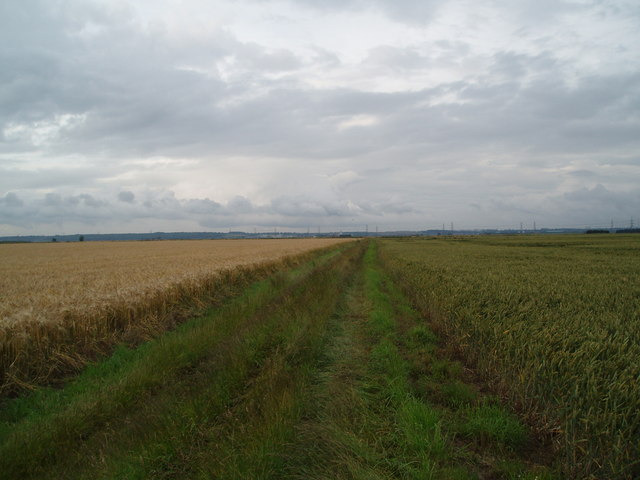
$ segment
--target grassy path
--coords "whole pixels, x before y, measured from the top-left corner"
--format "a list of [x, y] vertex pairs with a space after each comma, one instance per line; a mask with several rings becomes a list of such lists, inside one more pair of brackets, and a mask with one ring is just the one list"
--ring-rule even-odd
[[328, 362], [318, 375], [312, 400], [307, 407], [308, 415], [299, 425], [289, 458], [290, 478], [321, 479], [467, 479], [490, 478], [537, 479], [556, 478], [549, 469], [532, 460], [535, 443], [521, 423], [492, 397], [482, 394], [476, 386], [464, 381], [468, 376], [459, 363], [448, 359], [439, 348], [436, 336], [426, 327], [401, 293], [377, 265], [375, 244], [371, 244], [359, 275], [347, 295], [346, 305], [327, 353]]
[[531, 461], [533, 443], [523, 425], [493, 399], [468, 382], [460, 364], [442, 357], [437, 341], [378, 265], [375, 243], [360, 243], [325, 256], [296, 270], [253, 285], [244, 296], [136, 350], [121, 349], [108, 361], [98, 365], [61, 391], [46, 391], [7, 405], [0, 412], [0, 478], [52, 478], [341, 479], [394, 479], [556, 478], [546, 468]]

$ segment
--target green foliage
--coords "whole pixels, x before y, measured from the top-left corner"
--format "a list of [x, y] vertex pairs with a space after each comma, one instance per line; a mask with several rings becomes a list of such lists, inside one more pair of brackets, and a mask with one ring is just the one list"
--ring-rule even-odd
[[413, 349], [423, 348], [433, 346], [437, 343], [437, 337], [430, 329], [423, 325], [419, 325], [414, 327], [407, 333], [408, 341]]
[[473, 387], [458, 380], [454, 380], [453, 382], [443, 384], [441, 387], [441, 392], [444, 398], [444, 401], [449, 405], [453, 407], [460, 407], [470, 405], [474, 403], [479, 396]]
[[446, 440], [442, 432], [442, 425], [441, 414], [432, 407], [423, 402], [411, 397], [404, 402], [399, 410], [398, 419], [399, 428], [403, 434], [403, 443], [406, 449], [413, 454], [420, 452], [428, 453], [435, 459], [443, 459], [448, 448]]
[[431, 374], [435, 379], [440, 380], [445, 380], [459, 378], [462, 374], [463, 367], [459, 361], [451, 361], [447, 359], [437, 359], [432, 362], [430, 367], [431, 369]]
[[486, 443], [490, 440], [495, 440], [502, 444], [513, 448], [517, 448], [523, 445], [527, 439], [526, 429], [514, 415], [507, 412], [500, 406], [488, 404], [481, 404], [483, 405], [467, 409], [467, 422], [462, 426], [461, 431], [468, 435], [477, 437], [481, 443]]

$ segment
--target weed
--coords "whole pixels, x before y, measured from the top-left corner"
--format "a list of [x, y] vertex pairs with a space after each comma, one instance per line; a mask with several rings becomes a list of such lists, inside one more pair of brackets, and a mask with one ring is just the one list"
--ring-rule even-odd
[[440, 390], [445, 403], [455, 408], [459, 408], [464, 406], [468, 406], [474, 403], [478, 397], [477, 391], [472, 386], [455, 379], [453, 382], [442, 384]]
[[527, 435], [525, 427], [522, 424], [514, 415], [506, 411], [498, 405], [484, 404], [479, 406], [470, 408], [466, 410], [467, 420], [461, 429], [464, 434], [474, 437], [482, 444], [487, 444], [489, 441], [494, 440], [511, 448], [517, 448], [522, 446], [527, 440]]

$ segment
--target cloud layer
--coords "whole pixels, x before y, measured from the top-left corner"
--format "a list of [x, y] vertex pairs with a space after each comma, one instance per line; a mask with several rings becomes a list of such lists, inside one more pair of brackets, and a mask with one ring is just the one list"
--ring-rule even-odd
[[512, 227], [520, 224], [587, 226], [625, 224], [640, 211], [640, 11], [633, 2], [511, 2], [375, 1], [321, 2], [277, 0], [116, 2], [27, 0], [0, 4], [0, 234], [249, 228], [346, 229], [377, 225], [382, 229], [425, 229], [451, 222], [467, 228]]

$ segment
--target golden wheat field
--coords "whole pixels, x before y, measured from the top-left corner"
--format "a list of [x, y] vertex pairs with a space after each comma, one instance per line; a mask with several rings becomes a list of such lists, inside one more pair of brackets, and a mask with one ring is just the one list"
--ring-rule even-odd
[[90, 242], [0, 245], [0, 395], [23, 390], [75, 372], [96, 355], [107, 353], [113, 345], [124, 340], [135, 343], [156, 335], [230, 294], [241, 291], [243, 286], [278, 269], [283, 261], [316, 250], [333, 246], [349, 239], [266, 239], [262, 240], [191, 240], [148, 242]]
[[93, 306], [162, 289], [187, 280], [197, 280], [225, 269], [272, 261], [288, 256], [331, 245], [344, 240], [332, 239], [266, 239], [262, 240], [197, 240], [149, 242], [93, 242], [71, 243], [15, 244], [0, 245], [0, 319], [4, 325], [23, 320], [54, 321], [59, 318], [61, 312], [78, 308], [89, 309]]

